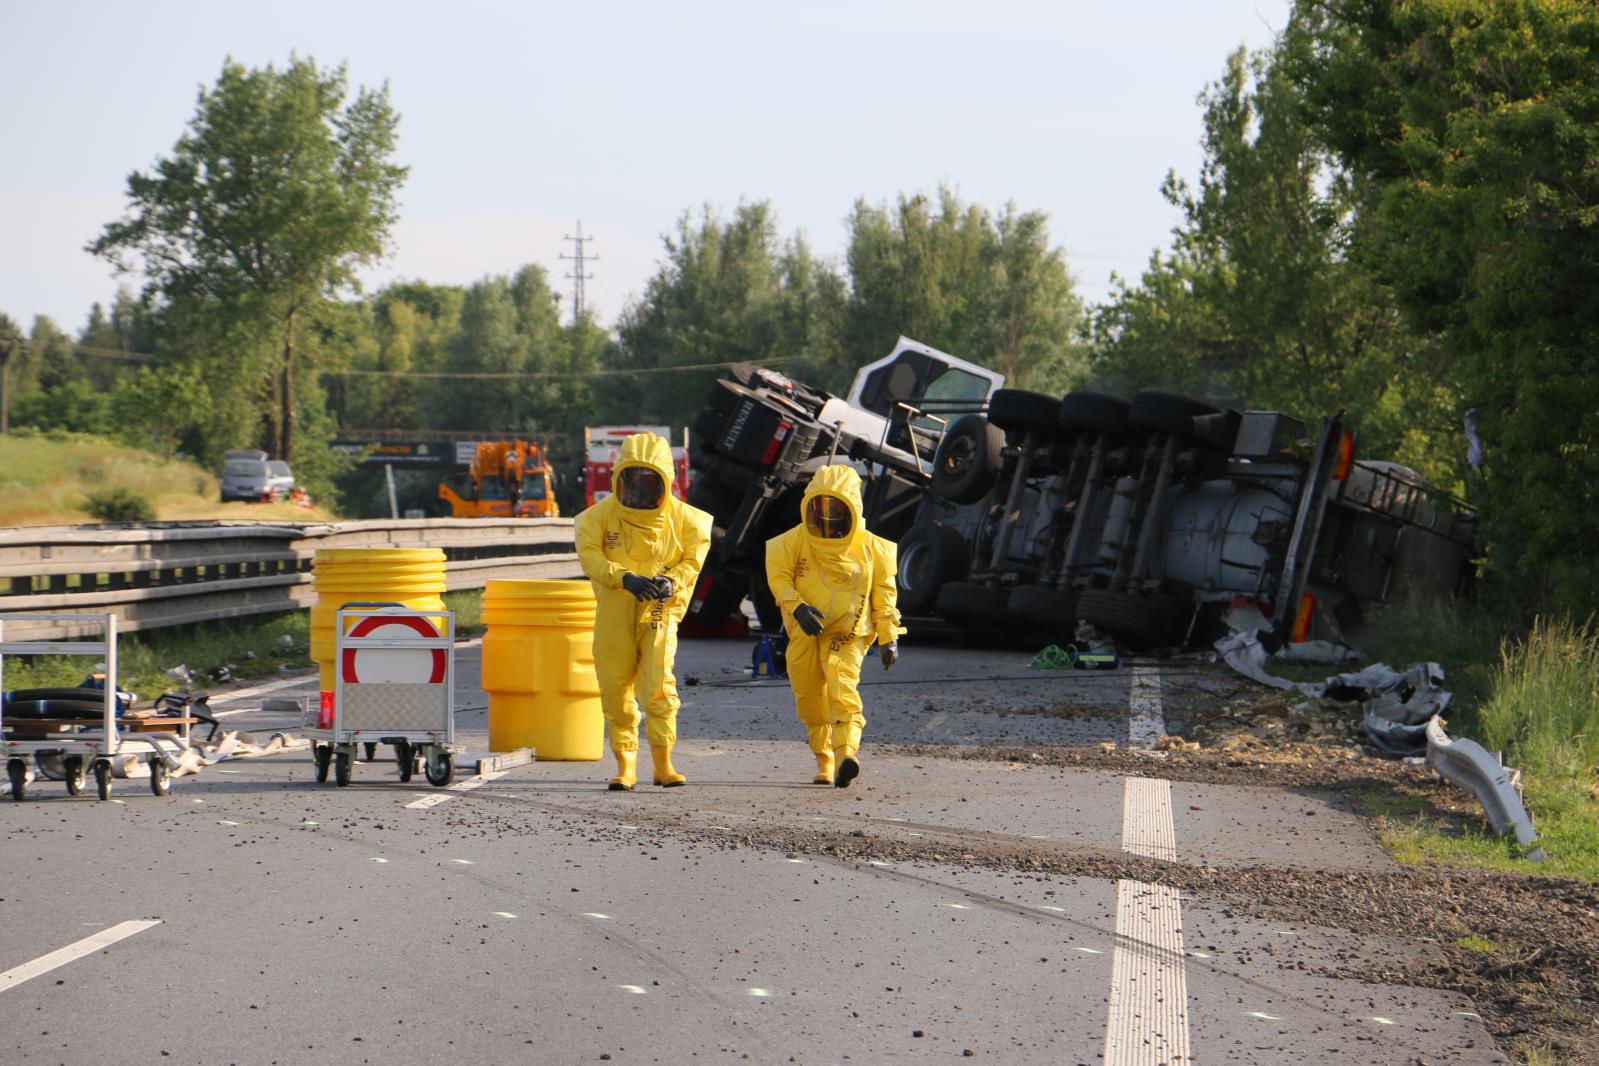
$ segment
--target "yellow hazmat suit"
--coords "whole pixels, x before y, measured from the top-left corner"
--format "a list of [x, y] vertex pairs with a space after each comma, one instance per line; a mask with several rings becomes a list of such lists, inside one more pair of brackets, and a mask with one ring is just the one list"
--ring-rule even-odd
[[[799, 717], [817, 760], [815, 783], [832, 783], [844, 788], [859, 772], [857, 755], [865, 720], [858, 688], [862, 661], [874, 642], [880, 646], [886, 667], [897, 655], [897, 637], [904, 632], [897, 607], [895, 544], [864, 529], [860, 477], [852, 467], [831, 464], [816, 471], [801, 504], [801, 524], [767, 542], [766, 572], [771, 592], [782, 610], [788, 635], [787, 666]], [[830, 503], [819, 496], [841, 501], [849, 516], [847, 533], [831, 537], [814, 533], [806, 515], [819, 513], [812, 503]], [[796, 612], [806, 607], [812, 628], [820, 622], [820, 634], [809, 636]]]
[[626, 507], [618, 490], [578, 515], [575, 521], [576, 548], [584, 571], [594, 585], [597, 604], [593, 650], [603, 709], [619, 773], [609, 782], [612, 789], [634, 788], [639, 725], [634, 693], [644, 708], [657, 785], [681, 785], [685, 779], [671, 766], [670, 755], [676, 739], [675, 719], [680, 705], [673, 673], [677, 626], [685, 613], [710, 544], [712, 517], [670, 495], [674, 463], [669, 444], [656, 434], [640, 433], [625, 438], [612, 473], [613, 487], [623, 485], [630, 467], [645, 467], [659, 475], [662, 490], [653, 507]]

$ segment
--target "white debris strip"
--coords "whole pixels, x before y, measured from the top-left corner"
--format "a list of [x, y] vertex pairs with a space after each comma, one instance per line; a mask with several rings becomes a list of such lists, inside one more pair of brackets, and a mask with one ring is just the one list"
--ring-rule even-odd
[[1167, 732], [1163, 709], [1160, 676], [1158, 668], [1141, 666], [1132, 668], [1130, 684], [1128, 739], [1129, 747], [1151, 749], [1155, 747], [1157, 739]]

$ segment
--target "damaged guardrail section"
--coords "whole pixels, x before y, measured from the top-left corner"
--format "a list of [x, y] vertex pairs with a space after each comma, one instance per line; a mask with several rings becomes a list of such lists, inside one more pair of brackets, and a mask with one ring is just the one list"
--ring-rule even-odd
[[[482, 587], [491, 578], [573, 578], [581, 574], [575, 551], [572, 519], [552, 519], [430, 519], [358, 521], [330, 524], [172, 523], [130, 528], [41, 527], [0, 531], [0, 610], [12, 612], [110, 611], [119, 617], [119, 629], [138, 630], [289, 610], [307, 607], [313, 598], [310, 564], [318, 548], [435, 547], [446, 552], [448, 589]], [[84, 635], [71, 622], [9, 622], [6, 636], [15, 639], [58, 639]]]
[[[1462, 738], [1450, 738], [1436, 715], [1426, 726], [1428, 764], [1441, 776], [1472, 793], [1482, 806], [1496, 832], [1502, 833], [1513, 830], [1519, 843], [1526, 847], [1538, 839], [1509, 771], [1498, 760], [1477, 742]], [[1527, 854], [1529, 859], [1542, 862], [1546, 857], [1541, 847]]]

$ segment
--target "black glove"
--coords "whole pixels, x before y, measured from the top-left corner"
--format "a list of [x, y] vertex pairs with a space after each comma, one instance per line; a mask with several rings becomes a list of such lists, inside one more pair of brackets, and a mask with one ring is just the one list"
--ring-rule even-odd
[[823, 615], [819, 610], [807, 604], [802, 604], [795, 608], [794, 614], [796, 622], [804, 633], [813, 637], [819, 635], [823, 629]]
[[656, 598], [655, 586], [652, 581], [632, 573], [625, 573], [622, 579], [622, 587], [640, 601]]
[[662, 601], [670, 600], [674, 591], [674, 584], [670, 578], [664, 575], [653, 579], [651, 583], [654, 589], [655, 598]]
[[891, 642], [887, 644], [879, 645], [879, 656], [882, 662], [885, 671], [892, 667], [898, 659], [898, 653], [897, 642]]

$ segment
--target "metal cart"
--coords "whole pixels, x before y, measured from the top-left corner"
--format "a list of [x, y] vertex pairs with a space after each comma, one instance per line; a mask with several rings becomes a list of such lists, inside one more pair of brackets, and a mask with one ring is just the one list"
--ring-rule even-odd
[[[30, 763], [42, 773], [53, 772], [64, 778], [69, 795], [81, 794], [88, 775], [92, 772], [101, 801], [111, 797], [114, 758], [132, 756], [149, 764], [151, 792], [159, 796], [169, 793], [173, 771], [179, 768], [181, 757], [191, 749], [188, 718], [172, 723], [178, 731], [135, 732], [130, 724], [119, 724], [117, 717], [117, 616], [110, 613], [0, 613], [0, 691], [3, 691], [4, 655], [68, 655], [97, 657], [105, 663], [103, 721], [16, 719], [7, 725], [0, 700], [0, 753], [5, 759], [12, 797], [19, 802], [25, 798], [30, 776]], [[3, 640], [6, 621], [42, 621], [94, 622], [103, 627], [103, 639], [94, 641]]]
[[401, 780], [409, 782], [420, 765], [429, 783], [440, 788], [454, 780], [455, 757], [462, 749], [454, 743], [454, 613], [442, 610], [414, 610], [397, 603], [344, 603], [335, 613], [335, 658], [332, 708], [321, 708], [305, 730], [312, 742], [317, 781], [326, 782], [330, 766], [337, 786], [349, 785], [359, 745], [367, 744], [369, 758], [377, 742], [393, 746]]

